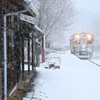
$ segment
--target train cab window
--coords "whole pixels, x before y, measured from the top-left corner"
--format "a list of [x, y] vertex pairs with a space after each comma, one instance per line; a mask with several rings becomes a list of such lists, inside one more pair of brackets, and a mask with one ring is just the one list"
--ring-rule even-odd
[[80, 44], [80, 40], [76, 40], [75, 43], [76, 44]]
[[87, 43], [88, 44], [92, 44], [92, 40], [88, 40]]

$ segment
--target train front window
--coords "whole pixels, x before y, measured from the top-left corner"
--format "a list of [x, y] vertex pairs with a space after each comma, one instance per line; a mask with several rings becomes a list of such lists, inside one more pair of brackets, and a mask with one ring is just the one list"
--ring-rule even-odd
[[75, 40], [75, 44], [80, 44], [80, 40]]
[[92, 44], [92, 40], [87, 40], [87, 44]]
[[81, 44], [85, 44], [85, 39], [83, 37], [81, 40]]

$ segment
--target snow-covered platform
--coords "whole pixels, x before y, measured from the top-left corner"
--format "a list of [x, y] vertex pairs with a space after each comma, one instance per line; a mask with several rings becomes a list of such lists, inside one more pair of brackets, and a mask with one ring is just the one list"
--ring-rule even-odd
[[[35, 84], [34, 91], [27, 94], [26, 98], [31, 98], [31, 100], [100, 100], [100, 68], [93, 64], [87, 60], [82, 60], [72, 54], [69, 53], [71, 52], [54, 52], [53, 54], [53, 52], [49, 54], [48, 55], [45, 63], [41, 64], [41, 66], [37, 68], [38, 75], [36, 79], [32, 84]], [[45, 66], [48, 64], [49, 58], [53, 57], [51, 58], [59, 57], [61, 61], [60, 68], [58, 69], [52, 70], [54, 69], [45, 69]], [[99, 56], [98, 59], [100, 60]], [[95, 59], [94, 57], [93, 59]]]

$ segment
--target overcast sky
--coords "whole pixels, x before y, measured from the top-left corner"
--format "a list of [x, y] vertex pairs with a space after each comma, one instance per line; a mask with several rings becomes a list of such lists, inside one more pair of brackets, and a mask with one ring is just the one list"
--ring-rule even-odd
[[100, 0], [74, 0], [76, 1], [76, 5], [80, 10], [84, 10], [86, 12], [91, 12], [95, 13], [96, 11], [96, 13], [100, 11]]
[[98, 19], [100, 16], [100, 0], [74, 0], [76, 4], [76, 8], [77, 8], [79, 12], [76, 23], [74, 28], [76, 28], [74, 29], [80, 32], [81, 31], [89, 32], [88, 31], [92, 32], [93, 30], [93, 24], [97, 19], [98, 21]]

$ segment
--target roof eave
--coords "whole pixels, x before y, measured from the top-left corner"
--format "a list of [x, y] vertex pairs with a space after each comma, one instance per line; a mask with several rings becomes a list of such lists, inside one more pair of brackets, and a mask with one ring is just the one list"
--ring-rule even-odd
[[[35, 7], [31, 4], [30, 5], [28, 12], [34, 17], [38, 16], [39, 14]], [[24, 0], [24, 2], [29, 3], [30, 3], [29, 0]]]

